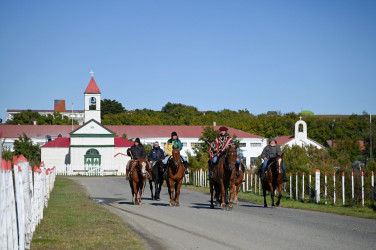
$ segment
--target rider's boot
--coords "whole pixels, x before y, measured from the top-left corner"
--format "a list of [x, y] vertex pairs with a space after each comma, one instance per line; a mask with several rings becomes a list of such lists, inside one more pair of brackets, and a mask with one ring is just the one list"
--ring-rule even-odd
[[286, 177], [286, 172], [287, 171], [283, 170], [283, 182], [287, 182], [288, 180]]
[[259, 171], [260, 178], [263, 183], [266, 179], [265, 170], [266, 169], [264, 169], [261, 167]]
[[189, 173], [187, 167], [187, 163], [188, 165], [187, 161], [183, 161], [183, 162], [185, 169], [185, 174], [188, 174]]
[[129, 180], [129, 169], [127, 167], [126, 172], [126, 180]]

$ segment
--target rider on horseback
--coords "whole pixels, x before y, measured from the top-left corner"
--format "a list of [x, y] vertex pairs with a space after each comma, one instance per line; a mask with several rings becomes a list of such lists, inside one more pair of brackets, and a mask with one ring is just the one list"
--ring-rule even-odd
[[144, 159], [146, 158], [146, 152], [143, 146], [140, 142], [140, 138], [136, 138], [133, 146], [128, 149], [127, 151], [127, 155], [131, 157], [131, 159], [128, 163], [126, 167], [126, 180], [129, 180], [129, 169], [131, 164], [139, 158]]
[[[167, 142], [164, 147], [164, 151], [166, 155], [166, 156], [163, 161], [163, 164], [166, 165], [169, 159], [172, 154], [173, 147], [179, 147], [180, 152], [182, 149], [182, 144], [178, 137], [177, 133], [176, 132], [172, 132], [171, 135], [171, 137]], [[188, 174], [187, 165], [187, 161], [186, 157], [182, 156], [181, 155], [185, 169], [185, 174]]]
[[228, 147], [232, 141], [232, 139], [227, 132], [228, 128], [224, 126], [223, 126], [219, 128], [220, 133], [219, 134], [215, 140], [209, 144], [209, 152], [210, 160], [209, 169], [209, 173], [208, 177], [211, 178], [212, 176], [212, 171], [214, 167], [214, 166], [217, 162], [219, 157], [223, 154]]
[[[241, 161], [243, 157], [243, 154], [241, 149], [239, 148], [241, 147], [237, 147], [237, 151], [236, 166], [236, 180], [239, 176], [239, 166], [240, 166], [243, 173], [245, 172], [245, 168], [242, 161]], [[237, 142], [236, 141], [232, 141], [232, 145], [235, 147], [237, 146]], [[241, 163], [241, 167], [240, 165]]]
[[[273, 138], [269, 140], [269, 145], [265, 146], [265, 147], [262, 152], [261, 156], [264, 161], [259, 171], [261, 180], [264, 181], [266, 177], [266, 175], [265, 174], [268, 161], [270, 158], [274, 158], [278, 155], [282, 155], [282, 153], [281, 149], [279, 145], [277, 145], [277, 140], [274, 138]], [[287, 182], [286, 174], [285, 169], [285, 163], [283, 163], [283, 181], [286, 182]]]
[[151, 165], [153, 165], [153, 163], [158, 161], [164, 159], [164, 151], [160, 148], [159, 143], [157, 140], [154, 144], [154, 145], [148, 156], [148, 160]]

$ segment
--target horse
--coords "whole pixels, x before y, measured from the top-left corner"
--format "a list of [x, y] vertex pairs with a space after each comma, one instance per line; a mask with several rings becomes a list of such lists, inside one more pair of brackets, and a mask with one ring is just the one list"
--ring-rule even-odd
[[[130, 170], [131, 168], [129, 181], [132, 193], [132, 200], [134, 204], [135, 205], [140, 204], [138, 205], [142, 205], [142, 199], [141, 201], [142, 191], [145, 183], [145, 179], [148, 174], [150, 179], [150, 169], [146, 159], [139, 159], [130, 163]], [[137, 196], [139, 197], [137, 200]]]
[[[172, 151], [172, 155], [169, 159], [167, 165], [167, 176], [166, 180], [170, 198], [170, 206], [178, 206], [180, 205], [179, 200], [180, 190], [183, 180], [185, 173], [184, 174], [185, 169], [184, 165], [180, 156], [180, 152], [179, 147], [174, 146]], [[175, 190], [175, 195], [174, 193]]]
[[278, 154], [275, 158], [270, 158], [268, 164], [268, 168], [267, 168], [265, 181], [262, 182], [264, 201], [264, 207], [267, 207], [266, 196], [266, 191], [270, 191], [271, 195], [272, 205], [272, 207], [275, 207], [274, 202], [275, 191], [277, 187], [278, 189], [279, 194], [278, 196], [278, 200], [276, 204], [277, 208], [279, 206], [281, 197], [282, 196], [283, 178], [283, 153], [280, 157]]
[[[152, 200], [160, 200], [160, 192], [164, 181], [164, 177], [163, 177], [165, 170], [164, 166], [163, 165], [162, 160], [157, 160], [159, 161], [155, 161], [152, 166], [151, 173], [152, 180], [149, 180], [149, 183], [151, 192], [151, 196]], [[155, 194], [153, 194], [153, 181], [155, 185]]]
[[244, 167], [240, 161], [239, 167], [238, 165], [239, 169], [238, 171], [239, 175], [235, 180], [235, 196], [234, 201], [238, 206], [239, 204], [238, 197], [237, 197], [240, 187], [244, 181], [244, 175], [245, 171]]
[[[215, 189], [215, 196], [218, 204], [219, 200], [220, 201], [222, 209], [226, 209], [226, 197], [227, 189], [230, 188], [230, 198], [228, 208], [230, 211], [233, 207], [233, 199], [235, 192], [235, 186], [236, 164], [236, 159], [237, 155], [236, 146], [230, 146], [225, 152], [214, 167], [212, 176], [210, 180], [211, 205], [210, 208], [214, 208], [213, 201], [213, 194]], [[221, 194], [221, 197], [218, 196]]]

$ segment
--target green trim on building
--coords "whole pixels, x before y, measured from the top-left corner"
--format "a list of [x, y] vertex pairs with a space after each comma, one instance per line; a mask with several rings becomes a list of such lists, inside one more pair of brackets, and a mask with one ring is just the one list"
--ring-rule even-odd
[[109, 147], [115, 147], [115, 145], [70, 145], [70, 147], [77, 147], [90, 148], [90, 147], [94, 148]]
[[102, 137], [100, 138], [107, 137], [114, 138], [115, 136], [115, 134], [71, 134], [70, 136], [71, 138], [76, 137]]

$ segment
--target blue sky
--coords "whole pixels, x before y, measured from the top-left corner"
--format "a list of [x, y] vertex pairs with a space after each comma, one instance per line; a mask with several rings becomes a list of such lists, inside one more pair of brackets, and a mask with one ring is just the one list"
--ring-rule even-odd
[[317, 0], [313, 1], [204, 1], [200, 0], [186, 1], [0, 1], [0, 116], [5, 121], [5, 109], [53, 109], [53, 99], [66, 99], [67, 108], [84, 109], [83, 93], [90, 80], [90, 69], [95, 72], [94, 77], [102, 93], [102, 98], [113, 99], [121, 102], [126, 109], [147, 108], [159, 111], [167, 102], [181, 103], [194, 106], [200, 110], [247, 109], [255, 115], [274, 109], [283, 113], [310, 110], [317, 114], [347, 114], [369, 112], [376, 114], [375, 94], [376, 86], [376, 1]]

